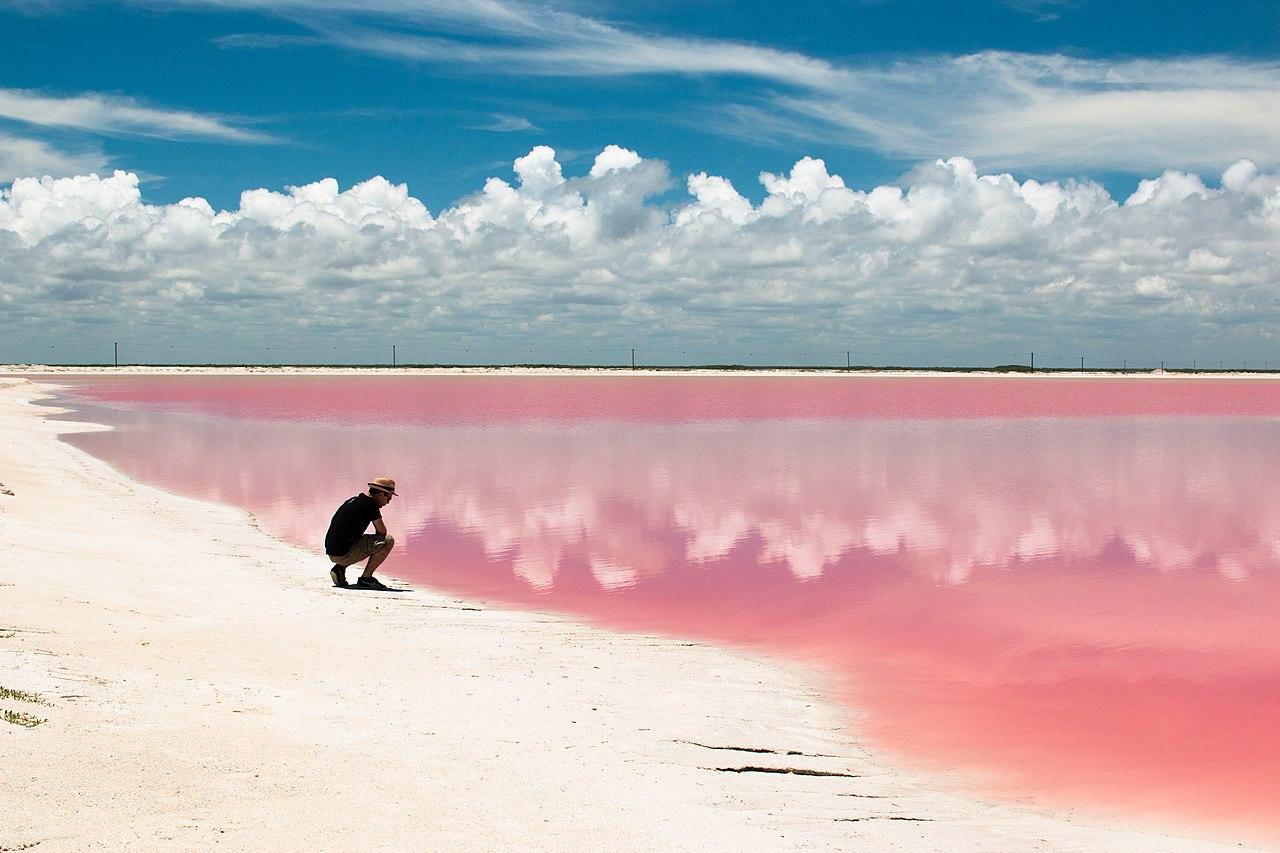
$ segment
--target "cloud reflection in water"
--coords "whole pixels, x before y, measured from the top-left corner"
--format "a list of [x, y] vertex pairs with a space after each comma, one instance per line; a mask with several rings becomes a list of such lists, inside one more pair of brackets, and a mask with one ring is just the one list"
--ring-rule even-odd
[[119, 432], [76, 435], [74, 441], [135, 477], [193, 496], [247, 507], [273, 534], [315, 548], [335, 506], [375, 474], [395, 475], [404, 493], [385, 513], [405, 547], [387, 567], [396, 574], [466, 595], [579, 614], [608, 625], [708, 639], [820, 664], [833, 673], [841, 696], [867, 713], [859, 723], [876, 744], [929, 768], [964, 767], [998, 793], [1239, 825], [1277, 838], [1273, 805], [1280, 796], [1280, 651], [1273, 615], [1280, 609], [1280, 421], [1270, 418], [1163, 417], [650, 421], [582, 421], [364, 426], [96, 409], [91, 417], [117, 423]]

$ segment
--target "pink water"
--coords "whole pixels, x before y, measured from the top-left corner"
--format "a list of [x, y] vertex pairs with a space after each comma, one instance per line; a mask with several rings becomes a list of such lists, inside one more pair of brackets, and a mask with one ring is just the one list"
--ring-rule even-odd
[[[1263, 381], [624, 377], [136, 377], [95, 380], [75, 387], [86, 416], [120, 428], [70, 439], [132, 476], [181, 493], [249, 508], [268, 530], [305, 547], [318, 547], [333, 509], [373, 475], [394, 475], [403, 493], [384, 514], [403, 547], [387, 566], [393, 575], [486, 600], [572, 613], [609, 626], [666, 632], [814, 663], [826, 669], [873, 744], [918, 767], [955, 769], [983, 791], [1035, 802], [1213, 825], [1227, 837], [1280, 839], [1280, 628], [1280, 386]], [[323, 584], [328, 565], [319, 555], [308, 570]]]

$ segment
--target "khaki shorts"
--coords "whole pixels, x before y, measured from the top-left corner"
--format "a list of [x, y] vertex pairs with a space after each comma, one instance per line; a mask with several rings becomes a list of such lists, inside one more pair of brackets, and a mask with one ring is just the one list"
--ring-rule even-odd
[[348, 566], [366, 559], [376, 552], [385, 548], [389, 548], [394, 545], [394, 538], [389, 535], [384, 536], [379, 534], [363, 534], [346, 554], [340, 556], [326, 555], [335, 565]]

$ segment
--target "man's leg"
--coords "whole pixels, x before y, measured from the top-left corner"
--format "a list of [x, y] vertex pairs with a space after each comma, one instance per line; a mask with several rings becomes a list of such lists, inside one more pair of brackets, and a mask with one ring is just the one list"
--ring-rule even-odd
[[336, 586], [347, 587], [345, 569], [369, 558], [377, 551], [375, 544], [380, 538], [371, 534], [363, 534], [344, 555], [327, 555], [333, 564], [330, 576]]
[[387, 557], [393, 548], [395, 543], [394, 539], [391, 535], [387, 535], [383, 547], [375, 551], [370, 557], [362, 573], [361, 577], [372, 577], [375, 571]]

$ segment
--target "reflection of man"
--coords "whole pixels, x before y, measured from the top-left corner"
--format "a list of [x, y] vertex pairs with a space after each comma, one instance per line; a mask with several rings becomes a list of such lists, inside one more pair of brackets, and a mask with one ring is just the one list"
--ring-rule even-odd
[[[343, 503], [333, 515], [325, 540], [326, 553], [334, 564], [329, 574], [335, 586], [348, 587], [344, 568], [367, 558], [367, 564], [354, 587], [366, 589], [388, 589], [372, 575], [390, 553], [394, 545], [394, 538], [388, 534], [380, 512], [395, 496], [395, 480], [388, 478], [376, 478], [368, 483], [368, 492], [356, 495]], [[365, 533], [371, 521], [376, 534]]]

